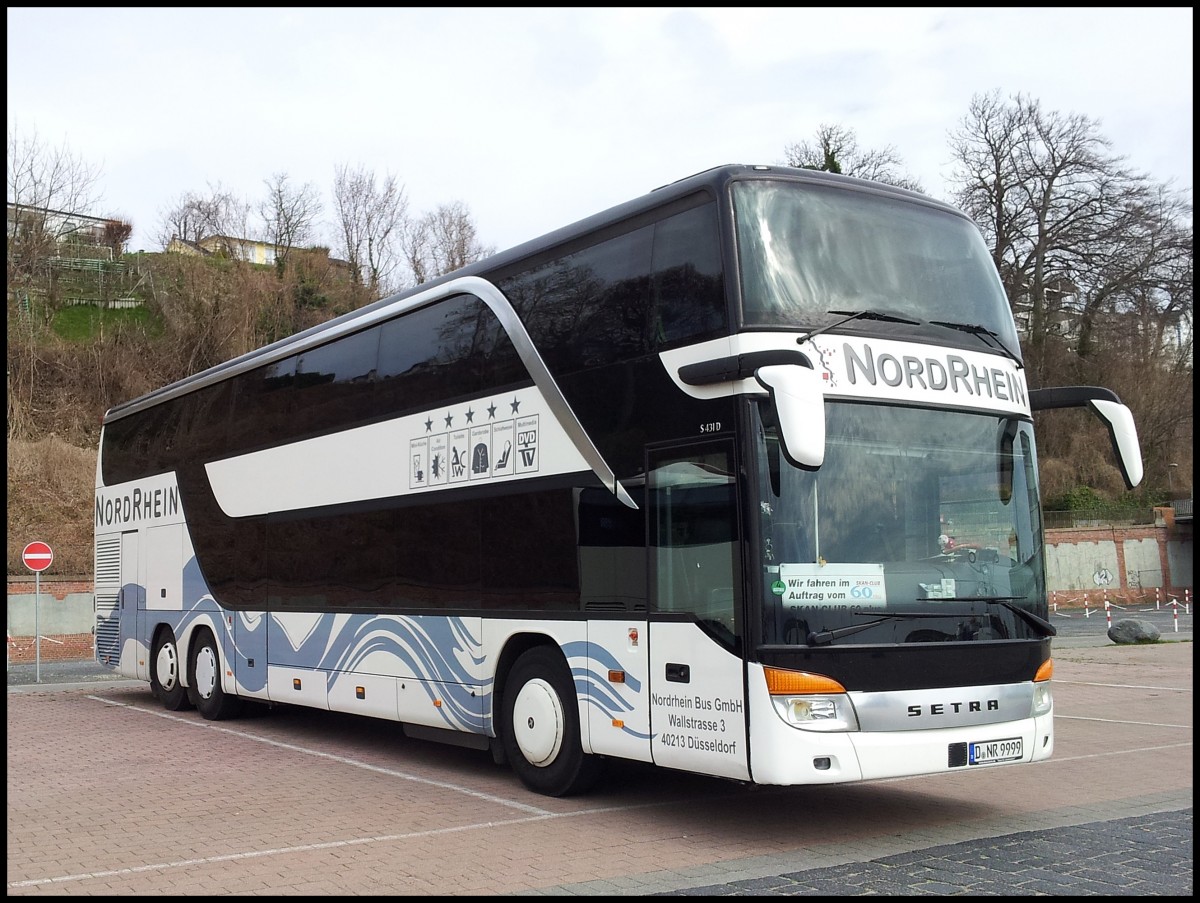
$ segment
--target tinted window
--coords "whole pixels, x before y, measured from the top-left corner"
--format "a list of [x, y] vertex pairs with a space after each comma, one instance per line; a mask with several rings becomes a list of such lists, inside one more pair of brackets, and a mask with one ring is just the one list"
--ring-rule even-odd
[[497, 283], [513, 305], [551, 371], [561, 374], [635, 358], [666, 344], [712, 335], [724, 330], [728, 321], [716, 207], [711, 201], [655, 223], [552, 260]]
[[319, 433], [354, 425], [370, 414], [378, 351], [380, 330], [376, 328], [344, 337], [334, 342], [305, 352], [300, 356], [295, 377], [295, 397], [296, 429], [298, 433]]
[[546, 363], [553, 372], [565, 373], [640, 355], [649, 349], [648, 300], [652, 227], [646, 227], [554, 260], [524, 274], [500, 282], [499, 286], [512, 303]]
[[292, 421], [296, 358], [292, 357], [253, 370], [236, 378], [234, 392], [234, 413], [229, 434], [230, 451], [241, 451], [274, 445], [287, 440], [295, 434]]
[[230, 383], [226, 382], [196, 391], [105, 425], [103, 437], [102, 469], [105, 483], [110, 485], [176, 469], [189, 462], [205, 461], [222, 454], [229, 412]]
[[487, 609], [577, 610], [579, 606], [579, 566], [575, 538], [576, 530], [574, 506], [570, 489], [542, 492], [528, 492], [485, 499], [480, 504], [480, 569], [483, 593], [481, 606]]
[[396, 568], [396, 584], [392, 603], [398, 607], [435, 608], [478, 607], [480, 591], [480, 510], [478, 501], [449, 501], [435, 500], [431, 504], [406, 507], [397, 511], [398, 531], [395, 538]]
[[147, 412], [130, 415], [105, 426], [102, 464], [105, 484], [113, 485], [153, 473], [153, 468], [149, 459], [155, 438], [152, 432], [155, 408]]
[[393, 589], [396, 555], [396, 511], [387, 510], [347, 515], [291, 519], [267, 524], [266, 570], [269, 588], [270, 608], [304, 610], [336, 609], [382, 603]]
[[484, 393], [525, 377], [525, 371], [510, 341], [493, 314], [482, 301], [472, 296], [457, 296], [409, 313], [383, 325], [379, 349], [378, 386], [378, 406], [383, 413], [391, 413], [430, 407], [451, 399]]
[[231, 382], [225, 381], [188, 394], [171, 403], [180, 406], [179, 428], [177, 442], [176, 468], [184, 461], [207, 461], [224, 455], [232, 403], [233, 387]]
[[727, 323], [723, 271], [717, 227], [716, 204], [710, 203], [666, 219], [655, 225], [654, 240], [652, 293], [657, 315], [653, 339], [655, 346], [686, 340], [692, 340], [724, 330]]

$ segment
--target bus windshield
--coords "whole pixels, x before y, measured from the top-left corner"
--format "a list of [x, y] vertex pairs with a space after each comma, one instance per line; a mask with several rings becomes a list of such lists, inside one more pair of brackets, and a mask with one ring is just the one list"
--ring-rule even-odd
[[886, 196], [871, 191], [780, 180], [737, 182], [732, 186], [741, 272], [744, 327], [823, 327], [851, 312], [874, 311], [921, 320], [966, 325], [988, 331], [1009, 350], [1020, 347], [1009, 306], [982, 235], [970, 220], [932, 205]]
[[763, 643], [791, 645], [864, 644], [1041, 639], [1055, 632], [1047, 622], [1041, 527], [1032, 430], [1029, 422], [991, 414], [828, 402], [827, 407], [827, 450], [823, 467], [813, 472], [791, 466], [780, 450], [770, 404], [762, 401], [753, 410], [758, 479], [757, 510], [762, 560]]

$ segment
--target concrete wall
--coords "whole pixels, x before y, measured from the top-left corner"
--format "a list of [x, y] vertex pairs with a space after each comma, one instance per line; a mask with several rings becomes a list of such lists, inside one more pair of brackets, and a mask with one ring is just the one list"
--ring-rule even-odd
[[1119, 571], [1116, 543], [1111, 540], [1082, 540], [1077, 542], [1047, 545], [1047, 583], [1050, 590], [1065, 591], [1097, 589], [1106, 578], [1112, 583]]
[[[94, 613], [94, 599], [91, 579], [67, 579], [42, 577], [36, 615], [40, 632], [44, 635], [92, 633]], [[33, 577], [10, 577], [8, 582], [7, 628], [9, 636], [33, 636], [35, 617], [35, 581]]]
[[1167, 555], [1170, 571], [1176, 586], [1191, 588], [1193, 584], [1193, 568], [1194, 558], [1193, 543], [1190, 539], [1186, 542], [1170, 542], [1167, 547]]
[[1136, 587], [1149, 588], [1162, 587], [1164, 583], [1163, 563], [1160, 558], [1158, 542], [1152, 538], [1128, 538], [1124, 540], [1123, 551], [1125, 559], [1126, 579], [1131, 589]]
[[1184, 591], [1192, 589], [1193, 539], [1190, 528], [1179, 529], [1167, 524], [1138, 526], [1066, 528], [1046, 531], [1047, 563], [1047, 587], [1049, 591], [1072, 601], [1100, 602], [1105, 598], [1112, 602], [1181, 599]]
[[[91, 579], [44, 578], [40, 582], [40, 595], [35, 595], [36, 584], [33, 577], [10, 577], [8, 581], [7, 631], [7, 660], [9, 664], [40, 661], [80, 661], [94, 657], [93, 612], [94, 599]], [[39, 633], [42, 642], [36, 641]]]

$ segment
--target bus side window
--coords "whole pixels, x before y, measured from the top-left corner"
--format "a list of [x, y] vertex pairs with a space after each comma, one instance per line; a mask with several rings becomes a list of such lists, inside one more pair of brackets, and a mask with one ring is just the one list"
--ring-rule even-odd
[[229, 449], [238, 453], [268, 446], [289, 435], [293, 404], [296, 355], [258, 368], [235, 378], [234, 413], [229, 432]]
[[717, 623], [736, 636], [737, 562], [738, 545], [735, 484], [730, 450], [725, 445], [696, 447], [681, 456], [678, 449], [651, 462], [651, 529], [654, 609], [661, 612], [693, 612], [702, 622]]
[[369, 417], [372, 411], [372, 397], [378, 360], [379, 328], [373, 328], [360, 333], [344, 337], [340, 341], [306, 351], [300, 356], [296, 371], [296, 433], [301, 434], [314, 434], [354, 425]]
[[654, 347], [684, 340], [694, 340], [724, 330], [727, 322], [724, 283], [715, 203], [710, 203], [675, 215], [656, 224], [654, 235], [652, 290], [654, 324], [652, 340]]

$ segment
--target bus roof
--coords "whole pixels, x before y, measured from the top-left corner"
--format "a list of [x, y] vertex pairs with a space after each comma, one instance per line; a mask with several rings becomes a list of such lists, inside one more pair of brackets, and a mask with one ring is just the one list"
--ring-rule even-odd
[[773, 165], [724, 164], [694, 174], [654, 189], [641, 196], [612, 207], [437, 278], [378, 300], [362, 307], [226, 361], [110, 408], [103, 418], [106, 422], [244, 372], [320, 344], [329, 332], [345, 333], [354, 330], [343, 328], [356, 321], [373, 322], [377, 312], [465, 275], [484, 278], [606, 227], [615, 225], [702, 192], [721, 198], [730, 182], [742, 180], [785, 180], [832, 184], [889, 195], [925, 204], [962, 216], [961, 211], [923, 194], [889, 185], [826, 172]]

